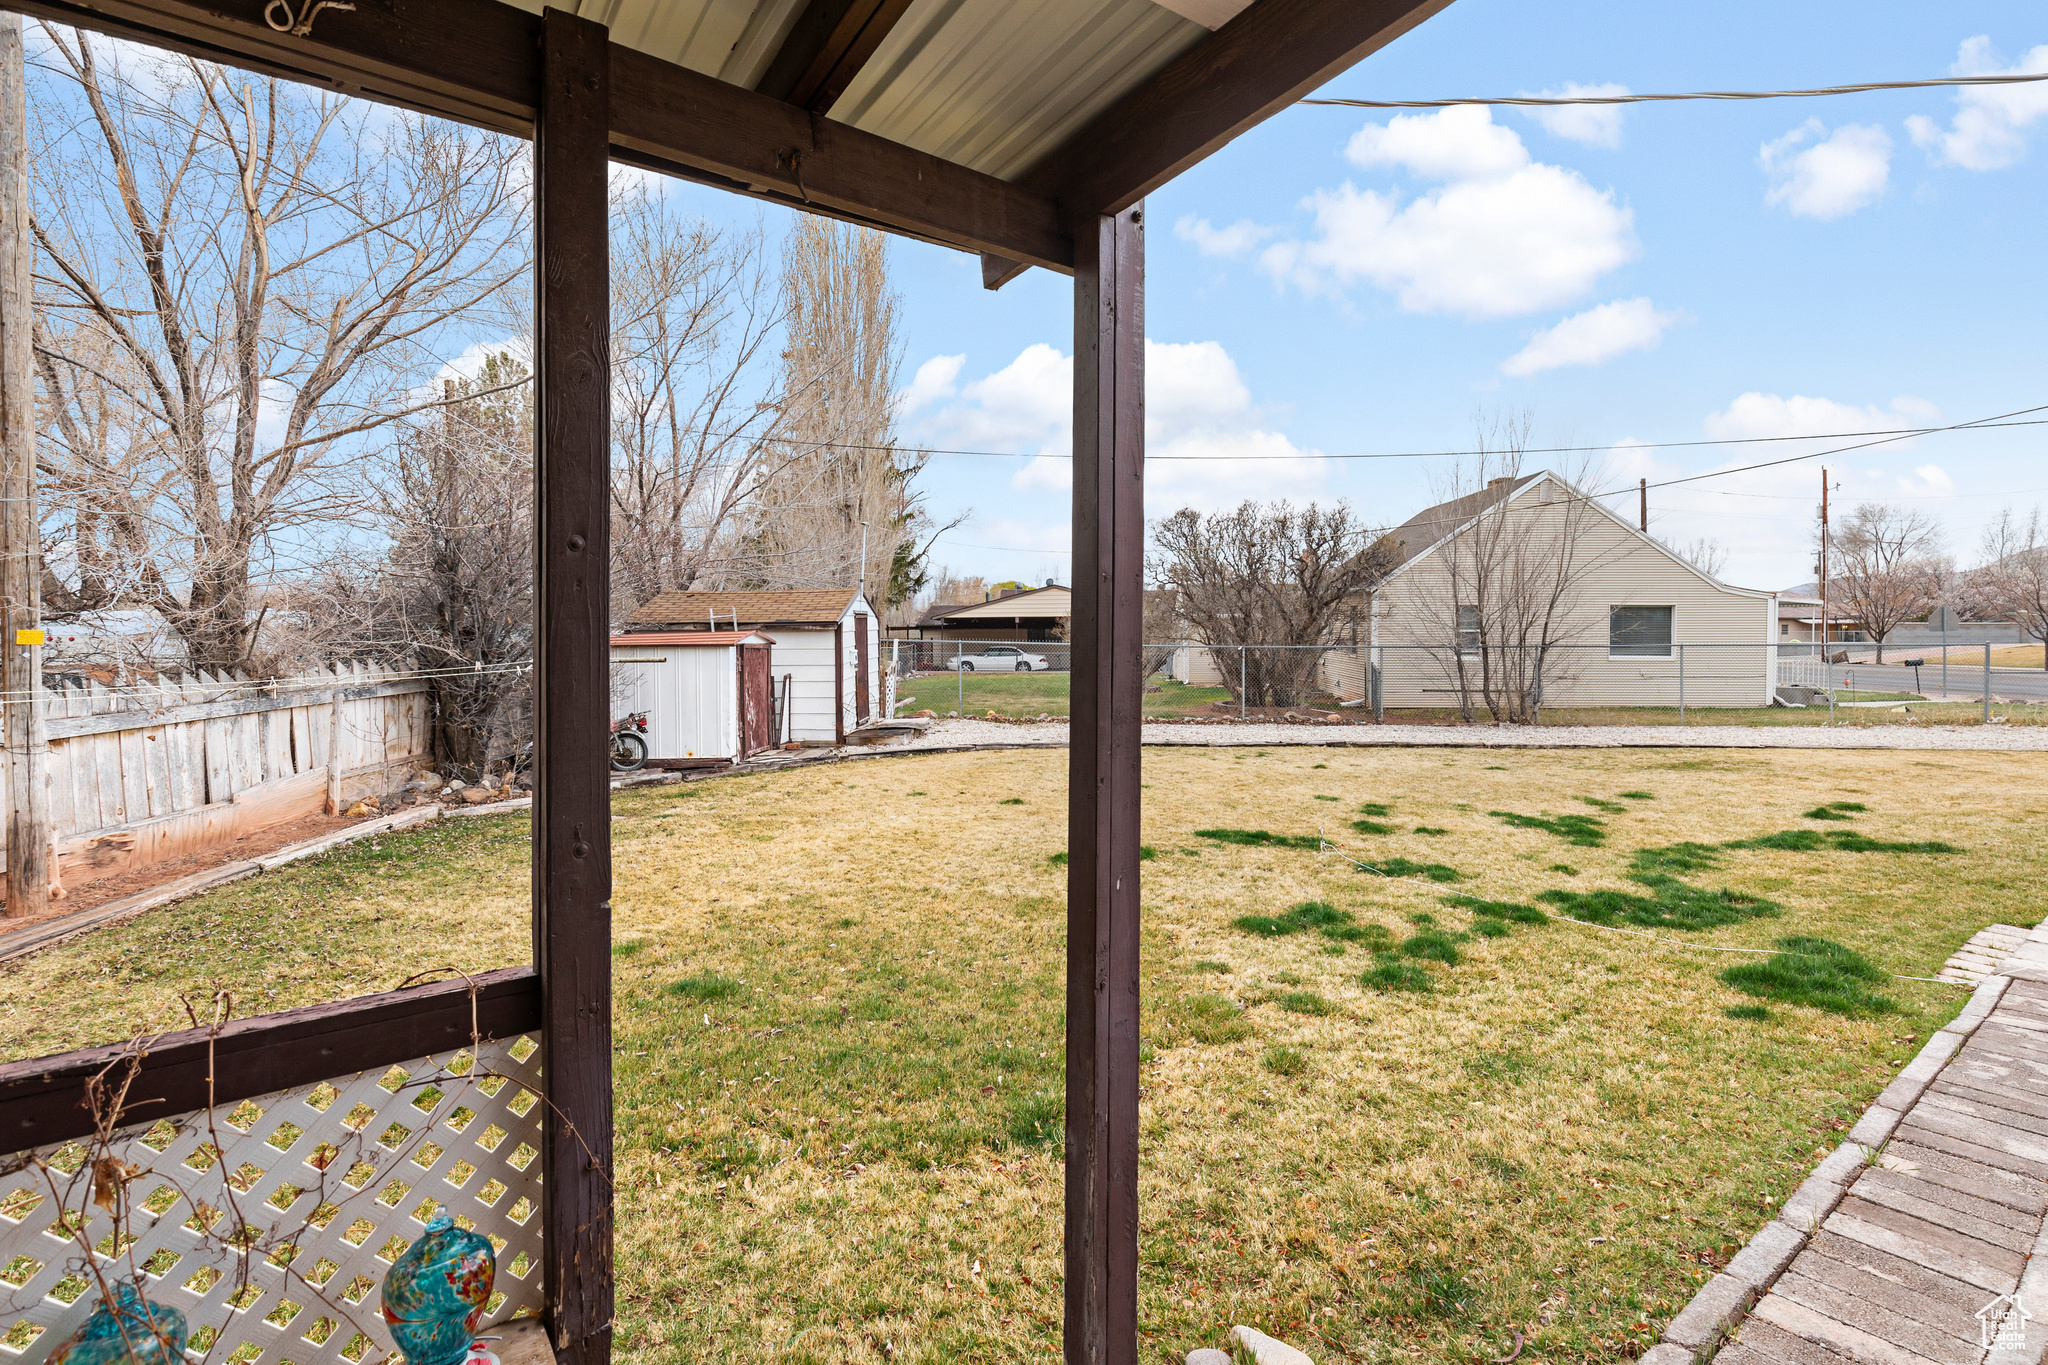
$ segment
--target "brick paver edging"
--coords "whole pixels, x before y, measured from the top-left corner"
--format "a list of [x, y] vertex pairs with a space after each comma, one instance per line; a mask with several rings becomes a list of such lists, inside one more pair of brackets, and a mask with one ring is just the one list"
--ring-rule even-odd
[[[1690, 1365], [1711, 1359], [1731, 1333], [1798, 1256], [1929, 1087], [1993, 1011], [2015, 979], [2048, 984], [2048, 920], [1997, 973], [1985, 979], [1956, 1018], [1932, 1036], [1920, 1052], [1876, 1098], [1842, 1144], [1819, 1163], [1807, 1180], [1788, 1198], [1775, 1219], [1759, 1230], [1721, 1272], [1708, 1281], [1665, 1329], [1659, 1342], [1640, 1358], [1644, 1365]], [[2023, 1344], [1991, 1352], [1984, 1365], [2040, 1365], [2048, 1356], [2048, 1222], [2038, 1233], [2017, 1290], [2017, 1299], [2035, 1314]]]

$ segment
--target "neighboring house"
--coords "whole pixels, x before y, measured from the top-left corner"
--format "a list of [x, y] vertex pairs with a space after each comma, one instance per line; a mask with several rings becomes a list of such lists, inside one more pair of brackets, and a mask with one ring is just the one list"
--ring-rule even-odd
[[1672, 706], [1682, 697], [1689, 706], [1754, 706], [1770, 704], [1776, 684], [1777, 594], [1724, 585], [1550, 472], [1494, 481], [1479, 492], [1427, 509], [1391, 532], [1400, 564], [1371, 596], [1368, 618], [1371, 645], [1382, 670], [1383, 704], [1388, 707], [1440, 707], [1457, 704], [1459, 655], [1466, 661], [1468, 679], [1476, 677], [1483, 625], [1476, 609], [1453, 602], [1451, 565], [1477, 537], [1504, 527], [1529, 556], [1556, 555], [1559, 547], [1545, 536], [1573, 535], [1571, 585], [1560, 601], [1543, 667], [1542, 706]]
[[1035, 589], [1007, 589], [974, 603], [936, 605], [923, 612], [916, 624], [904, 632], [905, 638], [941, 641], [950, 640], [1044, 642], [1063, 641], [1071, 613], [1071, 589], [1054, 583]]
[[[1778, 642], [1782, 644], [1812, 644], [1822, 639], [1823, 603], [1817, 598], [1781, 596], [1778, 605]], [[1826, 639], [1831, 642], [1860, 643], [1867, 638], [1860, 624], [1834, 607], [1827, 611]]]
[[843, 744], [846, 734], [886, 715], [882, 645], [875, 627], [876, 616], [863, 594], [853, 589], [809, 589], [803, 590], [707, 592], [669, 591], [658, 595], [627, 617], [626, 632], [760, 631], [771, 637], [770, 674], [780, 733], [790, 741], [811, 744]]

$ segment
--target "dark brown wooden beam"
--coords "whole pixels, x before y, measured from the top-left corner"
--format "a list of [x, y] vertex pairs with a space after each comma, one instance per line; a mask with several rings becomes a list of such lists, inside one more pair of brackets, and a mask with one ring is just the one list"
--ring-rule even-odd
[[1072, 736], [1070, 748], [1066, 1086], [1065, 1359], [1068, 1365], [1135, 1365], [1137, 1354], [1140, 772], [1144, 518], [1144, 288], [1143, 209], [1141, 205], [1097, 220], [1077, 237], [1075, 279]]
[[830, 110], [910, 7], [910, 0], [810, 0], [755, 88], [761, 92], [821, 114]]
[[536, 253], [536, 788], [532, 822], [534, 959], [541, 985], [543, 1024], [541, 1068], [547, 1089], [542, 1141], [544, 1291], [549, 1332], [560, 1365], [608, 1365], [613, 1311], [613, 1102], [611, 1048], [611, 863], [609, 766], [609, 397], [608, 118], [614, 95], [604, 26], [551, 8], [542, 16], [540, 104], [534, 142]]
[[[122, 1116], [124, 1126], [197, 1111], [211, 1103], [231, 1107], [244, 1099], [378, 1069], [469, 1045], [475, 1035], [502, 1040], [540, 1027], [540, 990], [534, 970], [520, 967], [338, 1002], [229, 1021], [216, 1035], [202, 1029], [167, 1034], [145, 1043]], [[137, 1054], [137, 1046], [125, 1042], [0, 1066], [0, 1150], [15, 1151], [85, 1138], [97, 1130], [85, 1089], [91, 1078]]]
[[1028, 263], [989, 253], [983, 253], [981, 257], [982, 272], [984, 288], [991, 291], [998, 290], [1030, 268]]
[[1238, 16], [1096, 117], [1023, 178], [1023, 183], [1058, 200], [1064, 213], [1077, 225], [1093, 214], [1118, 213], [1244, 132], [1308, 94], [1444, 8], [1451, 0], [1256, 0]]
[[[993, 251], [1036, 265], [1070, 271], [1073, 252], [1053, 202], [1046, 196], [625, 47], [610, 45], [614, 101], [609, 150], [623, 160], [973, 252]], [[28, 14], [521, 136], [531, 135], [540, 79], [540, 18], [494, 0], [359, 0], [355, 11], [323, 10], [304, 39], [274, 32], [263, 20], [265, 0], [17, 0], [15, 7]]]

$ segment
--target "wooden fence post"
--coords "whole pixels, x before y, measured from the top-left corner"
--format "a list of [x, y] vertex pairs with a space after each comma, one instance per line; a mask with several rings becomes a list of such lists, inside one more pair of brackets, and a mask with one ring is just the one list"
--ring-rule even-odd
[[1120, 214], [1087, 219], [1077, 233], [1075, 287], [1072, 725], [1070, 755], [1066, 1080], [1065, 1359], [1068, 1365], [1135, 1365], [1137, 1253], [1140, 728], [1142, 699], [1143, 509], [1143, 204]]
[[341, 678], [337, 673], [331, 703], [327, 751], [327, 765], [328, 769], [326, 811], [329, 816], [338, 815], [342, 812], [342, 762], [341, 758], [344, 715], [344, 703], [341, 693]]
[[608, 34], [605, 26], [551, 7], [543, 12], [541, 96], [534, 151], [537, 293], [536, 619], [536, 785], [532, 827], [535, 964], [541, 980], [547, 1113], [543, 1125], [543, 1259], [549, 1331], [561, 1365], [607, 1365], [612, 1345], [613, 1277], [609, 766], [608, 762], [609, 482]]

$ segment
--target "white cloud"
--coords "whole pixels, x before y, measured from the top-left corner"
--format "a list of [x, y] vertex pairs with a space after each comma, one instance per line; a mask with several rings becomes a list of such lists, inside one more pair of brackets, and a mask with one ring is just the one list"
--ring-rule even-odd
[[[2027, 149], [2026, 129], [2048, 114], [2048, 82], [1962, 88], [1956, 95], [1957, 111], [1945, 133], [1933, 120], [1917, 115], [1906, 120], [1911, 139], [1939, 161], [1974, 170], [1994, 170], [2020, 161]], [[1964, 41], [1950, 73], [1960, 76], [2048, 72], [2048, 44], [2037, 45], [2011, 66], [2001, 66], [1988, 36], [1980, 35]]]
[[[1632, 521], [1637, 510], [1633, 487], [1639, 477], [1650, 481], [1651, 532], [1674, 544], [1708, 536], [1723, 543], [1732, 556], [1723, 581], [1754, 587], [1779, 589], [1810, 579], [1821, 467], [1827, 467], [1838, 511], [1861, 501], [1948, 498], [1955, 483], [1942, 465], [1910, 462], [1916, 445], [1911, 439], [1822, 460], [1807, 460], [1760, 469], [1739, 469], [1759, 462], [1828, 448], [1835, 443], [1788, 441], [1780, 445], [1733, 447], [1710, 453], [1651, 449], [1630, 441], [1609, 451], [1602, 486], [1631, 490], [1608, 504]], [[1884, 406], [1861, 406], [1818, 397], [1750, 392], [1704, 420], [1702, 434], [1715, 439], [1764, 436], [1806, 436], [1926, 427], [1940, 421], [1938, 410], [1924, 400], [1903, 396]], [[1660, 482], [1719, 470], [1737, 471], [1703, 481], [1656, 487]]]
[[1502, 371], [1512, 376], [1525, 376], [1560, 367], [1597, 365], [1629, 351], [1652, 349], [1659, 343], [1665, 330], [1682, 316], [1674, 311], [1658, 311], [1647, 297], [1610, 302], [1566, 318], [1551, 327], [1537, 332], [1522, 350], [1501, 364]]
[[1830, 134], [1818, 119], [1813, 119], [1761, 147], [1758, 161], [1772, 182], [1765, 198], [1768, 205], [1784, 204], [1794, 215], [1826, 220], [1842, 217], [1876, 200], [1886, 189], [1892, 143], [1883, 129], [1874, 125], [1843, 125]]
[[[1620, 147], [1623, 107], [1616, 105], [1576, 105], [1526, 108], [1517, 111], [1537, 122], [1551, 134], [1585, 145], [1611, 149]], [[1630, 94], [1626, 85], [1611, 83], [1588, 85], [1568, 81], [1561, 90], [1545, 90], [1537, 93], [1546, 98], [1610, 97]]]
[[1424, 116], [1398, 116], [1385, 125], [1369, 125], [1352, 139], [1346, 153], [1360, 167], [1398, 166], [1419, 177], [1451, 182], [1404, 203], [1400, 193], [1360, 190], [1349, 182], [1303, 201], [1314, 212], [1316, 232], [1308, 241], [1277, 242], [1262, 255], [1261, 266], [1283, 284], [1292, 283], [1312, 294], [1363, 281], [1394, 293], [1405, 311], [1450, 313], [1479, 318], [1510, 316], [1564, 304], [1584, 295], [1607, 272], [1635, 257], [1633, 213], [1568, 169], [1532, 161], [1514, 130], [1493, 124], [1485, 107], [1463, 106]]
[[1195, 245], [1202, 256], [1209, 257], [1241, 257], [1273, 235], [1278, 229], [1259, 225], [1243, 219], [1224, 228], [1215, 228], [1207, 218], [1188, 214], [1180, 218], [1175, 225], [1176, 236]]
[[934, 356], [920, 365], [911, 382], [897, 397], [898, 415], [907, 415], [918, 411], [942, 399], [954, 396], [957, 392], [956, 381], [965, 363], [966, 355]]
[[1845, 404], [1822, 398], [1795, 395], [1789, 398], [1752, 391], [1738, 396], [1725, 410], [1710, 415], [1705, 421], [1706, 434], [1712, 439], [1728, 439], [1868, 432], [1928, 427], [1938, 422], [1939, 410], [1927, 400], [1906, 396], [1895, 398], [1889, 408]]
[[[1209, 508], [1232, 505], [1241, 499], [1312, 495], [1324, 483], [1325, 463], [1317, 452], [1302, 450], [1266, 423], [1234, 359], [1216, 342], [1166, 343], [1148, 340], [1146, 356], [1147, 484], [1153, 514], [1186, 505]], [[1071, 442], [1072, 360], [1049, 345], [1033, 344], [1005, 367], [960, 387], [958, 397], [918, 423], [917, 439], [984, 449], [1039, 452], [1009, 477], [1009, 488], [1019, 492], [1064, 492], [1072, 488]], [[1157, 456], [1261, 456], [1257, 461], [1156, 458]]]

